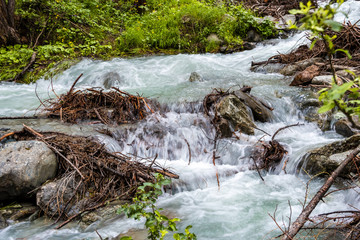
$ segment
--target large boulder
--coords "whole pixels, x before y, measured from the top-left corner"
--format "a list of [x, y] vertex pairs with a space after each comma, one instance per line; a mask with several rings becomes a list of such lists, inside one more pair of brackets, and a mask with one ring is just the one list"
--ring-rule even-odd
[[[306, 170], [309, 173], [313, 175], [329, 173], [330, 174], [336, 169], [351, 151], [357, 147], [360, 143], [360, 134], [351, 137], [344, 140], [338, 141], [324, 146], [310, 151], [304, 156], [299, 166]], [[353, 164], [349, 164], [342, 172], [340, 177], [349, 178], [351, 173], [356, 173], [357, 171]]]
[[247, 107], [237, 96], [233, 95], [228, 95], [220, 100], [216, 107], [217, 111], [221, 117], [229, 121], [231, 125], [234, 130], [239, 130], [244, 133], [250, 135], [254, 135], [254, 128], [257, 126], [253, 122], [251, 115]]
[[247, 106], [251, 109], [254, 119], [254, 120], [262, 122], [267, 122], [273, 119], [273, 114], [271, 110], [272, 108], [262, 101], [251, 95], [247, 93], [240, 90], [239, 90], [234, 92], [234, 93], [240, 100], [244, 102], [246, 106]]
[[25, 196], [30, 191], [40, 186], [49, 179], [55, 177], [58, 163], [55, 154], [47, 147], [45, 143], [37, 141], [20, 141], [18, 142], [7, 142], [0, 150], [0, 201], [5, 200], [13, 199], [20, 196]]

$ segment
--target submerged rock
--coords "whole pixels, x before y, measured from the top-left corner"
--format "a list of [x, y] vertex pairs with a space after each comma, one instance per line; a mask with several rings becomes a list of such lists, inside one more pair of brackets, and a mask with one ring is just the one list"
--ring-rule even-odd
[[[81, 219], [80, 226], [84, 229], [92, 225], [91, 227], [93, 227], [92, 223], [96, 223], [100, 224], [111, 219], [113, 220], [117, 218], [121, 217], [121, 215], [117, 214], [117, 210], [121, 208], [123, 204], [128, 203], [128, 201], [121, 200], [117, 200], [117, 201], [112, 202], [105, 206], [95, 210], [96, 211], [89, 212], [82, 214]], [[90, 229], [85, 229], [88, 230]]]
[[204, 81], [202, 77], [199, 73], [195, 72], [192, 72], [189, 78], [189, 81], [192, 82], [202, 82]]
[[0, 148], [0, 200], [7, 200], [22, 196], [26, 197], [28, 192], [40, 186], [49, 179], [54, 178], [57, 170], [57, 162], [55, 154], [47, 147], [45, 143], [37, 141], [21, 141], [17, 142], [7, 142], [1, 150]]
[[228, 95], [221, 100], [216, 107], [217, 111], [221, 117], [229, 121], [233, 129], [238, 130], [246, 134], [250, 135], [254, 135], [254, 128], [257, 126], [253, 122], [251, 115], [246, 106], [239, 98], [234, 95]]
[[110, 88], [121, 84], [123, 81], [120, 76], [117, 72], [108, 72], [103, 76], [104, 80], [104, 88], [106, 89], [110, 89]]
[[[299, 166], [306, 170], [308, 173], [313, 175], [329, 173], [330, 174], [337, 168], [350, 152], [357, 147], [360, 143], [360, 134], [351, 137], [344, 140], [335, 142], [313, 150], [309, 151], [303, 158]], [[351, 173], [357, 173], [357, 169], [353, 164], [349, 164], [341, 173], [340, 177], [349, 178]]]

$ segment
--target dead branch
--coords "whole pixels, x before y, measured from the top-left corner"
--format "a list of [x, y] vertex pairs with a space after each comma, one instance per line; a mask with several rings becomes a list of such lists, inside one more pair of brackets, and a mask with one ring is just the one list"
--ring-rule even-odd
[[190, 145], [186, 138], [184, 138], [184, 140], [186, 143], [188, 147], [189, 156], [188, 165], [190, 165], [191, 161], [191, 150]]
[[71, 94], [76, 84], [83, 75], [83, 73], [81, 73], [78, 77], [73, 83], [70, 89], [67, 94], [67, 95]]
[[277, 134], [283, 130], [288, 129], [286, 128], [290, 128], [296, 126], [301, 126], [305, 124], [296, 123], [298, 124], [289, 125], [281, 128], [276, 131], [273, 135], [271, 141], [274, 141], [274, 139]]

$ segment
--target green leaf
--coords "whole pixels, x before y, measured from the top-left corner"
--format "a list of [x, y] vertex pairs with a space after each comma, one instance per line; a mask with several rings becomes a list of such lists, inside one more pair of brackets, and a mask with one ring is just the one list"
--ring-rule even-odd
[[329, 103], [322, 106], [318, 111], [318, 113], [324, 113], [334, 108], [335, 107], [335, 103], [332, 101], [333, 102], [329, 102]]
[[352, 59], [352, 57], [348, 51], [349, 50], [340, 49], [336, 49], [335, 52], [341, 52], [345, 53], [348, 58], [351, 59]]
[[329, 26], [332, 30], [337, 32], [341, 30], [342, 28], [342, 24], [336, 21], [332, 20], [325, 20], [324, 23]]
[[123, 236], [125, 237], [121, 237], [120, 240], [132, 240], [133, 238], [129, 236]]
[[316, 37], [312, 42], [310, 48], [310, 50], [312, 50], [316, 43], [318, 39]]

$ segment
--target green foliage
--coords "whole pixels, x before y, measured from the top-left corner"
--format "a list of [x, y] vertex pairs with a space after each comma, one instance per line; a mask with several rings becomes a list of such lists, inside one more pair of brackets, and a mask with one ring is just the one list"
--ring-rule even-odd
[[[130, 19], [125, 24], [125, 30], [120, 37], [116, 39], [118, 48], [122, 51], [128, 51], [133, 48], [154, 49], [177, 49], [189, 52], [200, 52], [211, 51], [217, 48], [221, 43], [227, 45], [237, 45], [242, 44], [242, 39], [250, 29], [254, 29], [267, 38], [274, 35], [274, 25], [269, 21], [264, 21], [260, 23], [256, 19], [253, 13], [245, 9], [241, 6], [235, 6], [227, 7], [220, 5], [207, 4], [196, 0], [160, 1], [147, 1], [144, 14], [136, 19]], [[211, 34], [216, 34], [221, 40], [214, 42], [206, 39]]]
[[324, 89], [320, 91], [320, 95], [319, 100], [323, 101], [323, 106], [319, 109], [319, 113], [323, 113], [332, 110], [336, 106], [342, 111], [343, 111], [350, 116], [355, 115], [360, 116], [360, 90], [359, 86], [360, 82], [360, 78], [356, 77], [354, 81], [350, 81], [350, 82], [339, 85], [333, 84], [330, 89]]
[[[90, 57], [106, 59], [120, 55], [132, 55], [156, 52], [176, 53], [181, 52], [217, 52], [220, 45], [233, 46], [241, 46], [243, 39], [251, 28], [262, 35], [264, 39], [273, 36], [275, 32], [273, 24], [268, 21], [259, 22], [251, 11], [246, 10], [241, 6], [233, 6], [229, 4], [220, 4], [214, 0], [64, 0], [17, 0], [16, 13], [19, 19], [18, 28], [23, 43], [21, 52], [12, 51], [13, 47], [1, 48], [2, 54], [0, 61], [0, 65], [4, 66], [0, 75], [0, 81], [12, 78], [22, 71], [22, 67], [26, 66], [33, 51], [38, 52], [34, 68], [26, 82], [35, 80], [48, 71], [53, 62], [81, 57]], [[212, 34], [217, 34], [218, 40], [212, 40], [207, 38]]]
[[0, 48], [0, 64], [1, 66], [0, 79], [13, 79], [16, 75], [20, 73], [27, 64], [31, 57], [34, 51], [30, 49], [25, 45], [14, 45], [16, 46], [11, 46], [4, 48]]
[[[158, 197], [162, 194], [162, 190], [163, 186], [169, 185], [171, 182], [162, 175], [157, 173], [155, 183], [144, 183], [142, 186], [138, 187], [138, 191], [136, 195], [133, 199], [133, 203], [131, 205], [127, 204], [122, 206], [122, 208], [118, 210], [118, 213], [125, 213], [126, 217], [133, 218], [136, 220], [140, 220], [142, 218], [146, 219], [145, 225], [148, 230], [148, 239], [154, 240], [158, 239], [163, 240], [166, 234], [170, 231], [172, 232], [177, 231], [176, 222], [180, 221], [180, 219], [176, 218], [171, 219], [160, 213], [162, 209], [156, 207], [156, 201]], [[185, 230], [185, 234], [183, 233], [175, 233], [173, 237], [177, 240], [189, 240], [196, 239], [196, 235], [190, 232], [189, 230], [192, 226], [188, 226]], [[131, 240], [131, 237], [122, 237], [121, 240]]]

